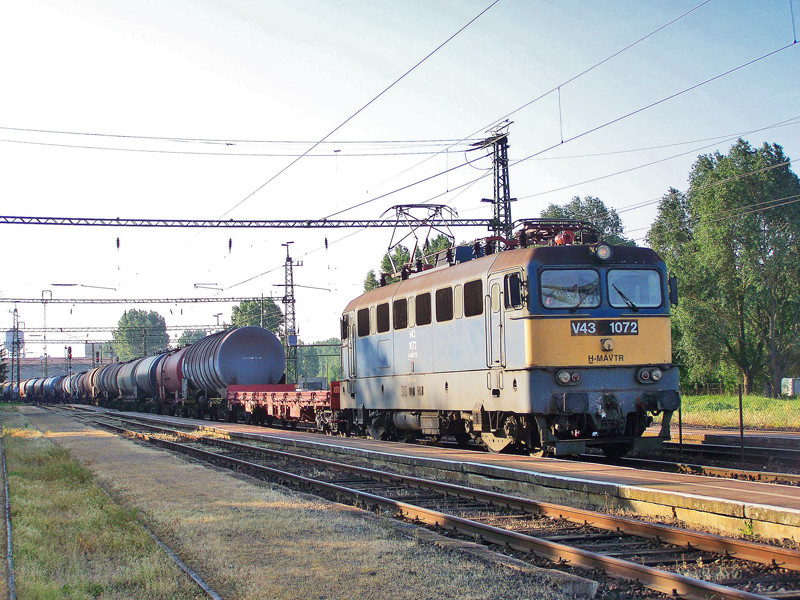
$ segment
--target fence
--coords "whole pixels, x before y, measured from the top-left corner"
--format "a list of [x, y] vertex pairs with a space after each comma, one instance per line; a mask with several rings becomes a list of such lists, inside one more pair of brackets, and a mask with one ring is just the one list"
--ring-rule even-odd
[[780, 397], [774, 398], [752, 395], [743, 395], [740, 386], [736, 393], [725, 395], [704, 394], [700, 395], [683, 395], [680, 413], [673, 421], [672, 435], [673, 441], [681, 441], [685, 443], [700, 443], [707, 439], [708, 434], [724, 434], [742, 437], [749, 436], [797, 437], [800, 442], [800, 397]]

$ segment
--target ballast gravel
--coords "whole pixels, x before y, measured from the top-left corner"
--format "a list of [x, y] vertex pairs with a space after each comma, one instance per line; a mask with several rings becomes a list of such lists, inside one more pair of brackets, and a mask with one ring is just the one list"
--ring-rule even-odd
[[276, 600], [303, 599], [323, 600], [368, 598], [372, 600], [469, 599], [487, 598], [552, 600], [564, 598], [593, 598], [597, 589], [596, 582], [551, 570], [536, 568], [468, 544], [461, 546], [392, 520], [225, 471], [92, 428], [78, 420], [36, 407], [19, 407], [32, 426], [71, 452], [72, 456], [94, 472], [99, 482], [118, 502], [137, 511], [142, 521], [150, 528], [226, 600], [267, 598]]

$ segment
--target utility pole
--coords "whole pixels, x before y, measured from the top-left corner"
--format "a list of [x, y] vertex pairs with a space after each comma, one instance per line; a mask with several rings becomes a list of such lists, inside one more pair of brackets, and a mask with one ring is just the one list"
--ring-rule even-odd
[[485, 148], [491, 145], [494, 176], [494, 197], [490, 199], [483, 199], [482, 202], [491, 202], [493, 206], [492, 230], [494, 235], [509, 240], [513, 237], [513, 221], [511, 215], [511, 202], [517, 200], [510, 197], [510, 191], [508, 161], [508, 127], [512, 123], [508, 122], [494, 129], [492, 137], [472, 145], [478, 148]]
[[43, 337], [43, 353], [44, 357], [43, 368], [43, 377], [48, 378], [48, 360], [47, 337], [47, 328], [46, 313], [47, 301], [52, 299], [52, 290], [43, 290], [42, 293], [43, 317], [43, 324], [44, 328]]
[[286, 342], [286, 382], [292, 384], [297, 382], [297, 337], [293, 275], [293, 266], [302, 266], [302, 261], [293, 262], [289, 252], [289, 246], [293, 241], [282, 244], [287, 250], [285, 265], [285, 274], [284, 295], [282, 301], [284, 305], [284, 334]]
[[13, 311], [12, 330], [12, 350], [11, 373], [11, 381], [12, 399], [18, 396], [19, 392], [20, 374], [20, 360], [21, 358], [19, 332], [19, 316], [16, 304]]

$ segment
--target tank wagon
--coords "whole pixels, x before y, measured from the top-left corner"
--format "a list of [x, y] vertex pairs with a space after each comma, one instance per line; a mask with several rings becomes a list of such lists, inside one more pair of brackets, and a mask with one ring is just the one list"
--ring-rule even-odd
[[[202, 417], [207, 414], [213, 418], [236, 416], [253, 420], [253, 411], [261, 414], [260, 421], [266, 420], [266, 413], [258, 400], [254, 403], [251, 394], [247, 403], [232, 401], [229, 407], [227, 399], [229, 390], [237, 388], [258, 389], [263, 397], [276, 391], [283, 393], [294, 386], [281, 386], [284, 377], [285, 357], [280, 341], [268, 330], [257, 327], [242, 327], [221, 332], [204, 338], [192, 345], [164, 353], [98, 367], [84, 372], [48, 379], [32, 379], [21, 382], [19, 396], [29, 401], [44, 401], [77, 400], [122, 409], [151, 411]], [[2, 391], [9, 398], [13, 396], [10, 384]]]
[[[632, 449], [656, 447], [669, 437], [670, 418], [679, 405], [678, 368], [671, 363], [670, 302], [677, 303], [677, 281], [668, 278], [665, 263], [650, 249], [597, 243], [597, 231], [583, 223], [528, 222], [519, 234], [516, 248], [493, 254], [491, 243], [439, 254], [434, 268], [404, 271], [399, 282], [367, 292], [349, 303], [341, 316], [342, 354], [341, 409], [353, 425], [379, 439], [450, 435], [463, 442], [472, 437], [496, 452], [514, 447], [563, 455], [580, 453], [590, 445], [616, 457]], [[659, 435], [642, 437], [656, 415], [663, 416]], [[526, 248], [530, 239], [539, 244]]]

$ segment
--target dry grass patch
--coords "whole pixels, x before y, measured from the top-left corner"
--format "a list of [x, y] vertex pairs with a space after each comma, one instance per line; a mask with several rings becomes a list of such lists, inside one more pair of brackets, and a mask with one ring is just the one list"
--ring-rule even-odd
[[[135, 508], [148, 525], [227, 600], [265, 598], [277, 600], [304, 599], [321, 600], [369, 598], [373, 600], [462, 599], [482, 598], [535, 599], [566, 598], [556, 589], [558, 584], [547, 572], [515, 570], [401, 535], [391, 523], [354, 508], [344, 507], [275, 486], [258, 484], [248, 477], [238, 476], [121, 438], [99, 438], [95, 436], [63, 436], [56, 439], [92, 469], [121, 504]], [[93, 431], [80, 424], [53, 414], [30, 415], [34, 425], [54, 431]]]
[[11, 501], [16, 587], [20, 599], [180, 599], [198, 599], [204, 597], [192, 581], [174, 566], [138, 523], [136, 510], [119, 506], [96, 485], [93, 473], [71, 458], [66, 450], [55, 445], [38, 431], [25, 427], [18, 417], [5, 416], [4, 423], [16, 421], [20, 426], [4, 428]]

